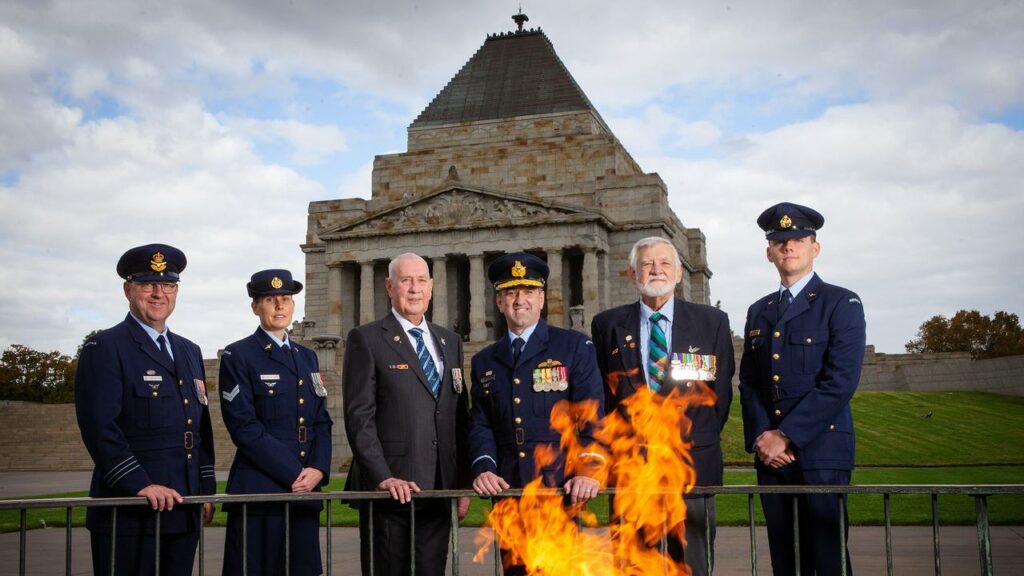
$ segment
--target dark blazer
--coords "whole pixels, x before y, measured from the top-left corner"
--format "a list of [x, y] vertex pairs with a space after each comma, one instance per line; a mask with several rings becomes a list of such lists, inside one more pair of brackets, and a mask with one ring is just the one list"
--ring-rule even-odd
[[[692, 422], [691, 433], [683, 436], [693, 444], [692, 456], [697, 474], [696, 485], [722, 485], [723, 462], [720, 444], [720, 434], [727, 420], [732, 396], [731, 380], [735, 370], [735, 361], [728, 318], [724, 312], [710, 306], [686, 302], [676, 299], [674, 303], [671, 343], [672, 353], [714, 354], [717, 362], [716, 379], [710, 384], [716, 398], [714, 405], [691, 407], [686, 413]], [[592, 336], [597, 352], [598, 363], [604, 378], [607, 408], [610, 412], [638, 389], [647, 385], [644, 376], [646, 360], [641, 358], [640, 337], [640, 301], [608, 310], [594, 317], [592, 324]], [[667, 394], [674, 388], [687, 392], [684, 382], [675, 382], [668, 378], [659, 393]]]
[[[205, 376], [200, 348], [183, 337], [169, 333], [174, 362], [170, 362], [130, 314], [123, 322], [100, 332], [82, 346], [75, 382], [76, 414], [84, 443], [96, 465], [90, 487], [90, 497], [114, 497], [135, 496], [143, 488], [154, 483], [173, 488], [183, 496], [214, 494], [216, 490], [212, 428], [205, 396]], [[145, 505], [120, 508], [117, 520], [118, 535], [153, 532], [155, 514]], [[194, 528], [195, 507], [177, 507], [161, 516], [161, 533], [185, 532]], [[87, 512], [87, 527], [93, 531], [110, 532], [111, 509], [91, 507]]]
[[[347, 335], [343, 369], [343, 396], [346, 432], [354, 455], [352, 468], [346, 482], [346, 490], [374, 491], [380, 482], [390, 477], [413, 481], [422, 489], [453, 489], [467, 486], [466, 474], [460, 467], [463, 463], [468, 392], [464, 380], [452, 380], [456, 368], [460, 377], [463, 363], [462, 340], [456, 333], [430, 323], [429, 330], [443, 364], [439, 397], [434, 398], [409, 336], [390, 311], [384, 318], [353, 329]], [[436, 485], [435, 478], [440, 463], [441, 485]]]
[[779, 429], [790, 438], [796, 457], [795, 464], [804, 470], [821, 469], [852, 470], [854, 463], [855, 436], [849, 403], [859, 382], [866, 342], [864, 309], [858, 295], [844, 288], [824, 283], [816, 274], [793, 301], [782, 318], [778, 317], [779, 293], [774, 291], [749, 307], [745, 328], [744, 351], [740, 368], [740, 390], [743, 409], [745, 444], [747, 450], [753, 453], [753, 444], [763, 431]]
[[[326, 485], [329, 480], [332, 453], [331, 432], [332, 422], [326, 406], [326, 390], [323, 385], [315, 352], [289, 340], [290, 352], [285, 352], [259, 327], [255, 333], [226, 347], [221, 358], [219, 380], [221, 412], [227, 429], [237, 449], [227, 483], [226, 493], [289, 493], [292, 484], [305, 467], [316, 468], [325, 474], [320, 486]], [[309, 501], [302, 504], [321, 509], [322, 503], [318, 501]], [[225, 510], [241, 509], [240, 505], [226, 505]]]
[[[559, 435], [550, 427], [550, 413], [555, 403], [561, 400], [576, 402], [591, 400], [598, 402], [598, 419], [604, 414], [600, 372], [597, 367], [593, 344], [582, 333], [550, 326], [541, 320], [521, 352], [518, 364], [513, 365], [510, 339], [507, 335], [481, 350], [472, 360], [472, 404], [469, 440], [472, 477], [487, 471], [500, 475], [512, 488], [521, 488], [537, 476], [534, 460], [535, 447], [546, 445], [559, 452]], [[542, 363], [556, 361], [568, 371], [568, 387], [564, 390], [537, 391], [534, 386], [534, 371]], [[565, 461], [563, 455], [540, 471], [546, 486], [561, 486], [566, 478]], [[583, 427], [579, 440], [585, 444], [595, 442], [590, 427]]]

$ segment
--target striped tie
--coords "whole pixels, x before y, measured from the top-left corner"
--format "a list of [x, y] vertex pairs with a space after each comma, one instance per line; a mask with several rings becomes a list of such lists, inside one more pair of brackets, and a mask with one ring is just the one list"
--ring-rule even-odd
[[409, 331], [416, 340], [416, 349], [418, 358], [429, 383], [432, 395], [437, 399], [440, 389], [440, 378], [433, 360], [425, 344], [422, 329], [413, 327]]
[[667, 355], [667, 342], [665, 334], [660, 324], [660, 320], [665, 317], [656, 312], [650, 315], [651, 330], [648, 346], [648, 360], [647, 367], [649, 378], [649, 386], [653, 391], [657, 392], [661, 387], [665, 377], [665, 363]]

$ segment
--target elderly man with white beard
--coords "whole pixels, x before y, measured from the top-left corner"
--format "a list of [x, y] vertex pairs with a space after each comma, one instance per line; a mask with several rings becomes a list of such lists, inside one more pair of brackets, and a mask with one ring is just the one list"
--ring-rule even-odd
[[[592, 336], [605, 385], [607, 413], [619, 408], [623, 401], [643, 386], [656, 393], [666, 395], [675, 390], [682, 394], [713, 393], [716, 401], [711, 405], [693, 406], [686, 412], [693, 426], [683, 439], [690, 442], [697, 486], [722, 485], [723, 467], [720, 433], [726, 422], [732, 397], [731, 379], [736, 368], [727, 314], [716, 308], [675, 298], [674, 293], [682, 277], [683, 269], [676, 249], [669, 240], [659, 237], [647, 237], [636, 242], [630, 251], [628, 276], [640, 293], [639, 301], [602, 312], [592, 320]], [[713, 497], [688, 498], [685, 525], [686, 546], [670, 535], [667, 552], [674, 562], [686, 562], [694, 575], [708, 574], [713, 563], [713, 546], [715, 535], [715, 502]], [[677, 376], [693, 371], [682, 368], [701, 366], [703, 381]]]

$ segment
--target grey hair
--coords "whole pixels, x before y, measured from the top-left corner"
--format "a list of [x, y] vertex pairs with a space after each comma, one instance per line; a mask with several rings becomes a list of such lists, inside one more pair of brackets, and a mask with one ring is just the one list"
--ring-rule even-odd
[[637, 261], [639, 250], [658, 244], [663, 244], [668, 246], [671, 250], [677, 264], [681, 262], [677, 249], [668, 239], [657, 236], [652, 236], [638, 240], [632, 247], [629, 254], [629, 266], [634, 272], [638, 272], [637, 267]]
[[394, 257], [389, 263], [388, 268], [388, 276], [392, 281], [396, 280], [395, 275], [395, 271], [399, 263], [404, 260], [416, 260], [423, 263], [427, 268], [429, 277], [430, 273], [430, 268], [425, 259], [415, 253], [407, 252]]

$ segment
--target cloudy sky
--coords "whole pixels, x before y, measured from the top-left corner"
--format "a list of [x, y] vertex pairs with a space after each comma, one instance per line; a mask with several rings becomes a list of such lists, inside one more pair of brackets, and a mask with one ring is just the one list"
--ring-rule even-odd
[[[207, 356], [255, 328], [243, 287], [251, 272], [272, 266], [302, 271], [307, 204], [317, 200], [368, 196], [373, 155], [405, 151], [406, 127], [491, 33], [512, 29], [518, 2], [472, 1], [144, 0], [0, 0], [0, 311], [0, 349], [15, 343], [72, 353], [86, 332], [118, 323], [127, 309], [113, 265], [125, 248], [151, 242], [174, 243], [190, 257], [171, 328], [198, 341]], [[658, 172], [668, 185], [672, 206], [687, 226], [701, 228], [707, 237], [713, 293], [740, 332], [747, 305], [772, 289], [777, 279], [754, 221], [763, 208], [782, 199], [808, 204], [827, 216], [816, 268], [825, 279], [860, 292], [868, 314], [868, 341], [884, 352], [900, 352], [924, 319], [964, 308], [1024, 314], [1024, 1], [999, 1], [617, 1], [523, 1], [530, 25], [543, 28], [568, 69], [645, 172]]]

